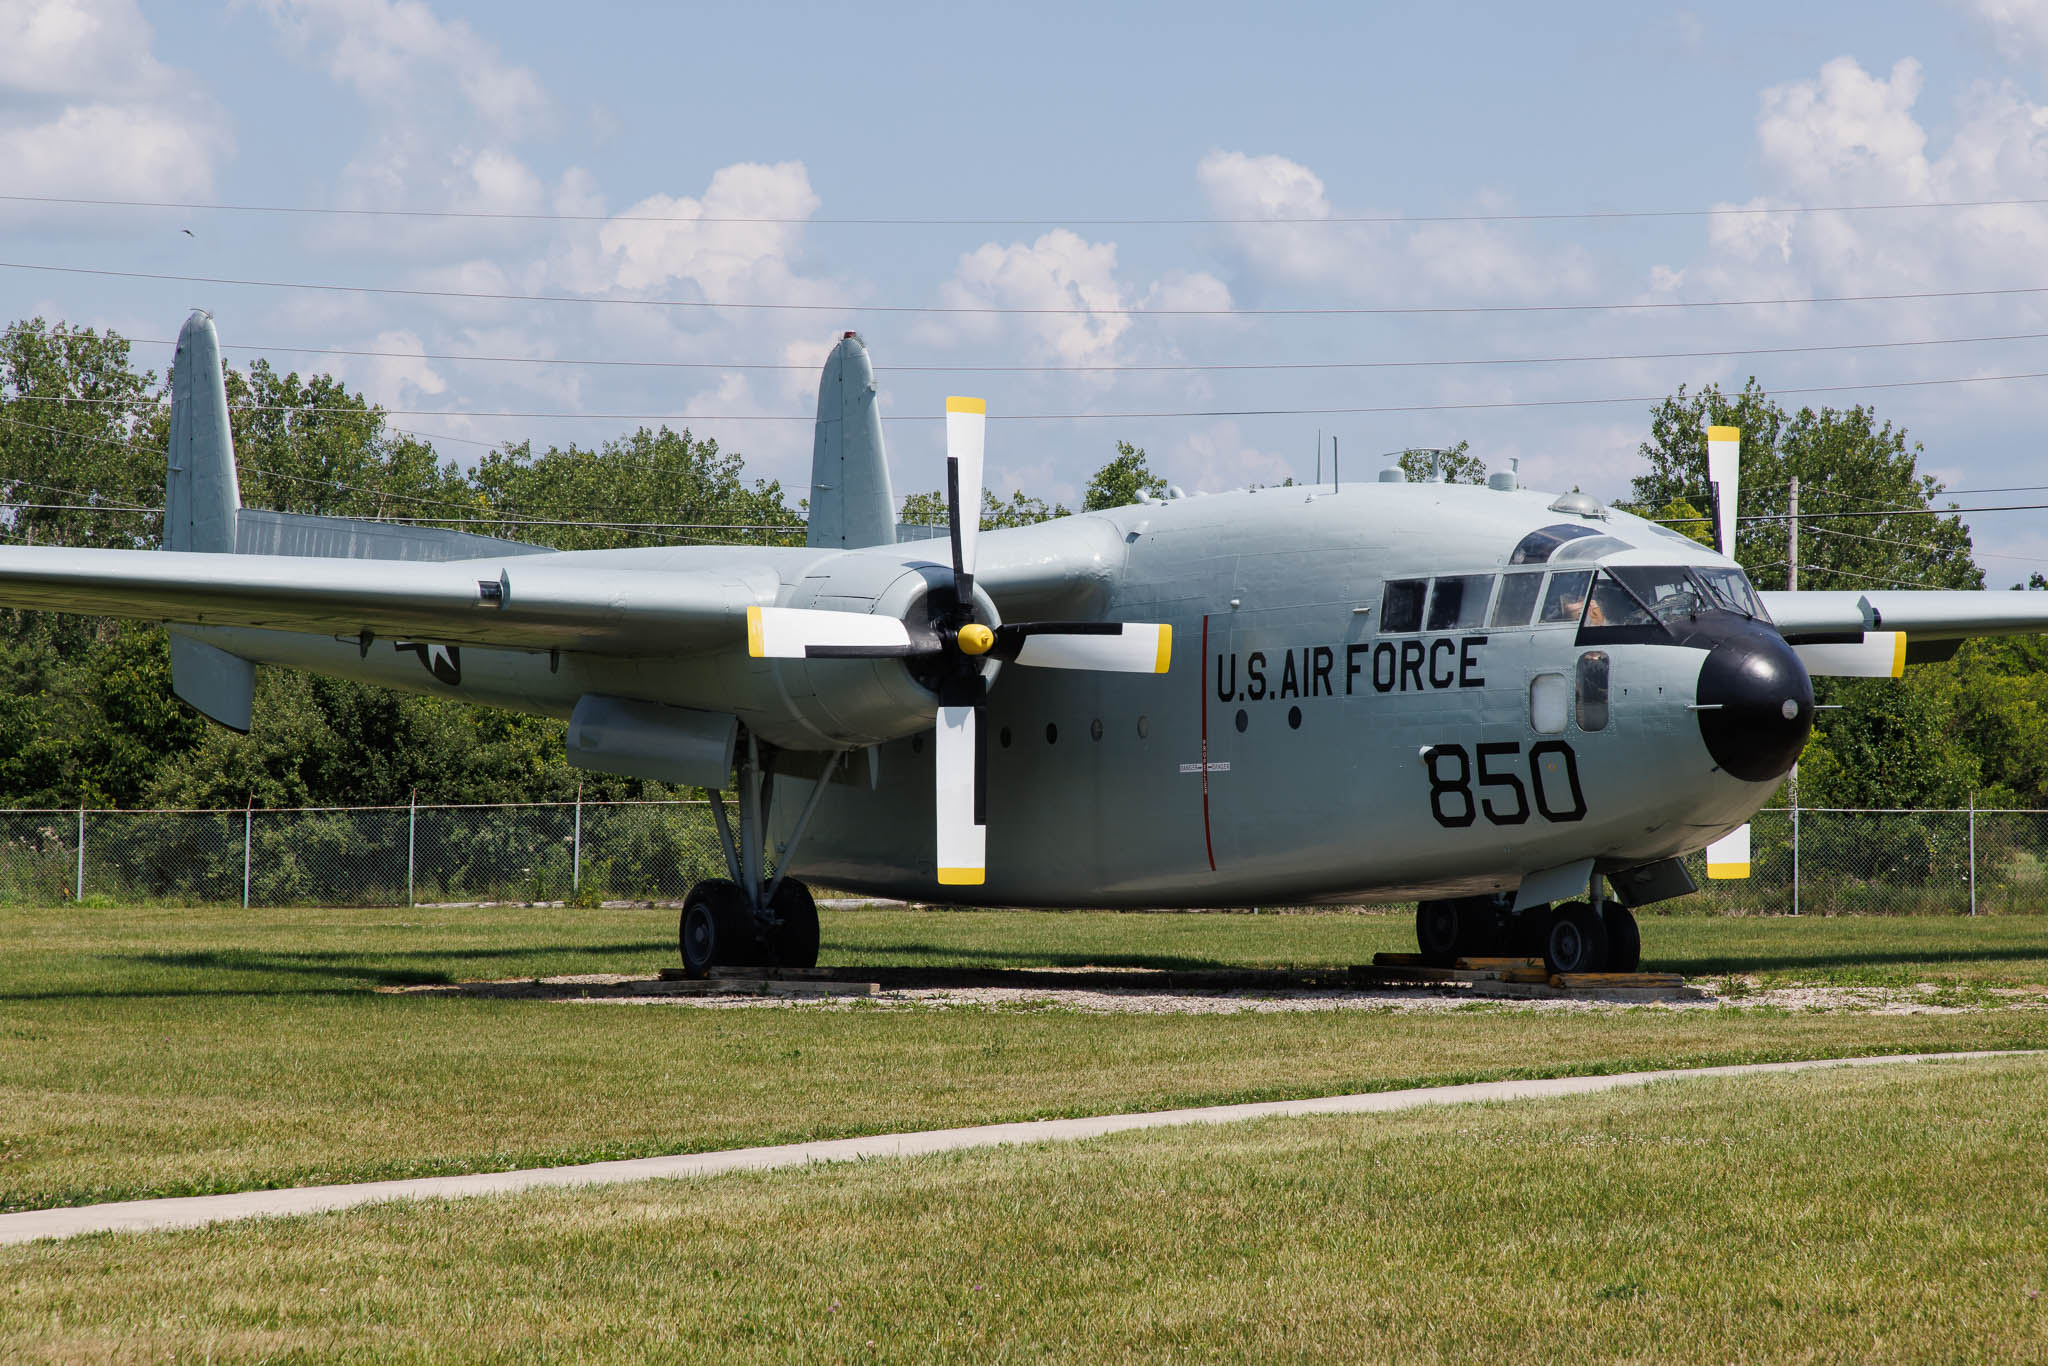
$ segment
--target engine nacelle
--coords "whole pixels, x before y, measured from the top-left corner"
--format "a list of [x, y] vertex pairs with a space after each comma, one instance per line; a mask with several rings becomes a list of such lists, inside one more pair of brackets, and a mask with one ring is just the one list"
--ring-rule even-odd
[[[807, 749], [878, 744], [931, 727], [938, 702], [936, 693], [919, 678], [915, 660], [880, 659], [798, 659], [761, 661], [775, 690], [773, 697], [759, 697], [763, 714], [748, 721], [763, 738], [783, 745]], [[794, 608], [871, 613], [898, 618], [922, 626], [931, 616], [927, 598], [935, 590], [951, 594], [951, 565], [892, 549], [847, 552], [812, 563], [798, 583], [786, 587], [777, 605]], [[992, 599], [977, 586], [974, 591], [976, 620], [993, 627], [1001, 623]], [[983, 671], [991, 683], [1001, 665], [991, 659]]]

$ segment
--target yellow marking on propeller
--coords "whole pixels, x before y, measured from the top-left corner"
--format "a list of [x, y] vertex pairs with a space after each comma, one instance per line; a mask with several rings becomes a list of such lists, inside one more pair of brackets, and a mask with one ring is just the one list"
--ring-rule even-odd
[[1711, 426], [1708, 430], [1708, 440], [1712, 442], [1739, 442], [1740, 434], [1740, 428], [1731, 426]]
[[747, 611], [747, 627], [749, 655], [756, 658], [763, 657], [765, 648], [763, 637], [762, 615], [761, 608], [757, 605], [749, 605]]
[[994, 634], [987, 626], [977, 623], [971, 623], [960, 628], [956, 638], [958, 646], [963, 653], [973, 656], [977, 656], [987, 653], [994, 644]]
[[1747, 860], [1742, 862], [1708, 863], [1707, 872], [1709, 878], [1718, 880], [1735, 879], [1745, 879], [1751, 876], [1751, 865]]
[[946, 400], [945, 412], [976, 413], [986, 415], [986, 402], [983, 398], [950, 396]]
[[1907, 635], [1903, 632], [1895, 632], [1894, 651], [1890, 676], [1894, 678], [1902, 677], [1906, 661]]
[[1155, 673], [1164, 674], [1168, 672], [1170, 661], [1172, 633], [1172, 626], [1162, 623], [1158, 628], [1158, 640], [1155, 667]]
[[942, 885], [982, 885], [985, 881], [985, 868], [953, 868], [939, 867], [937, 871], [937, 881]]

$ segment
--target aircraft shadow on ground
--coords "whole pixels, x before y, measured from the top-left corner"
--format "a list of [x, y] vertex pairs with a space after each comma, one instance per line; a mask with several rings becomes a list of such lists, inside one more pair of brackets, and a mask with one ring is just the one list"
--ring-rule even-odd
[[1034, 967], [1091, 967], [1152, 969], [1166, 971], [1226, 970], [1248, 966], [1211, 957], [1153, 954], [1071, 952], [982, 948], [917, 942], [862, 943], [858, 944], [825, 944], [836, 966], [866, 966], [868, 959], [886, 956], [894, 960], [877, 966], [906, 967], [988, 968], [1009, 962]]
[[[365, 985], [390, 986], [454, 983], [467, 974], [407, 964], [427, 960], [440, 963], [560, 955], [644, 954], [661, 952], [665, 945], [644, 943], [542, 945], [464, 950], [419, 950], [362, 954], [345, 951], [315, 951], [275, 953], [229, 950], [100, 955], [99, 961], [113, 967], [185, 968], [196, 974], [263, 973], [327, 979], [332, 985], [325, 990], [336, 995], [361, 991]], [[0, 993], [0, 1000], [50, 999], [56, 997], [218, 995], [266, 995], [289, 989], [251, 990], [195, 976], [190, 992], [156, 985], [140, 988], [111, 981], [105, 990]]]
[[2013, 946], [1958, 950], [1886, 950], [1679, 957], [1658, 954], [1651, 950], [1645, 952], [1645, 966], [1696, 975], [1720, 975], [1810, 969], [1912, 965], [1938, 966], [2037, 960], [2048, 961], [2048, 942], [2038, 947]]

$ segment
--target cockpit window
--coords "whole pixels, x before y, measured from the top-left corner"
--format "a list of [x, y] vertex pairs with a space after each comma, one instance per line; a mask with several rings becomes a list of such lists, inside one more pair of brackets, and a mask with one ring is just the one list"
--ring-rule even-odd
[[1595, 582], [1584, 620], [1585, 626], [1654, 626], [1657, 618], [1609, 573], [1603, 571]]
[[1600, 535], [1588, 538], [1576, 539], [1558, 548], [1552, 556], [1552, 563], [1595, 560], [1612, 552], [1632, 549], [1628, 543], [1611, 536]]
[[1696, 567], [1694, 572], [1703, 582], [1718, 606], [1767, 622], [1769, 618], [1752, 586], [1743, 572], [1736, 569], [1705, 567]]
[[1551, 575], [1538, 620], [1539, 624], [1578, 624], [1585, 602], [1592, 571], [1555, 572]]
[[1618, 567], [1607, 571], [1621, 581], [1642, 604], [1646, 604], [1658, 620], [1666, 623], [1691, 619], [1714, 605], [1685, 566], [1665, 567]]
[[1546, 563], [1558, 547], [1569, 541], [1600, 534], [1595, 528], [1577, 524], [1555, 524], [1527, 534], [1516, 546], [1509, 560], [1510, 565], [1537, 564]]
[[1483, 626], [1493, 583], [1492, 575], [1442, 576], [1435, 580], [1427, 617], [1427, 630], [1444, 631]]
[[1379, 627], [1381, 632], [1404, 632], [1420, 630], [1422, 622], [1424, 598], [1429, 580], [1415, 579], [1411, 580], [1390, 580], [1385, 584]]

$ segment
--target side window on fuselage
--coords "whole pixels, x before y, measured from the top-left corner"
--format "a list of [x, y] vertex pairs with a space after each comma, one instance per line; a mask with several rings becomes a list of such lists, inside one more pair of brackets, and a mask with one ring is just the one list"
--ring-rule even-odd
[[1421, 630], [1424, 602], [1428, 581], [1423, 579], [1389, 580], [1384, 587], [1379, 626], [1381, 632], [1411, 632]]
[[1427, 617], [1427, 629], [1431, 631], [1463, 630], [1483, 626], [1494, 580], [1492, 575], [1442, 576], [1435, 579]]
[[1541, 572], [1504, 575], [1490, 623], [1493, 628], [1511, 628], [1527, 626], [1531, 621], [1545, 576]]

